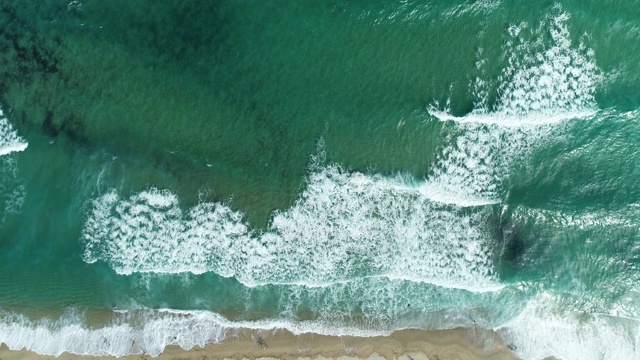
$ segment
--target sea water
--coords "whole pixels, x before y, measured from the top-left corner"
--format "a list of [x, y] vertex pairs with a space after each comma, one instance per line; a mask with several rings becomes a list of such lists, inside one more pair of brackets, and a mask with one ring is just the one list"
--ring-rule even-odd
[[640, 346], [640, 199], [637, 143], [640, 139], [640, 80], [636, 72], [640, 50], [640, 6], [632, 1], [591, 2], [439, 1], [263, 1], [162, 2], [85, 0], [6, 3], [0, 7], [0, 328], [0, 341], [13, 349], [25, 348], [44, 354], [77, 353], [95, 355], [160, 354], [168, 344], [188, 348], [223, 341], [231, 328], [288, 329], [294, 333], [373, 336], [404, 328], [441, 329], [478, 326], [497, 331], [521, 358], [622, 359], [638, 358]]

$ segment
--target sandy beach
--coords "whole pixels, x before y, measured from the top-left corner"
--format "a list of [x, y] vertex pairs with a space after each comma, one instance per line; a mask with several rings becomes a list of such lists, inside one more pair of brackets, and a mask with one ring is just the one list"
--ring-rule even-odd
[[[253, 359], [404, 359], [408, 360], [483, 359], [518, 359], [494, 332], [482, 331], [483, 344], [473, 344], [471, 339], [475, 337], [470, 329], [458, 329], [439, 331], [427, 331], [410, 329], [396, 331], [389, 336], [369, 337], [326, 336], [315, 334], [304, 334], [296, 336], [285, 330], [259, 331], [241, 329], [230, 332], [227, 340], [221, 343], [185, 350], [175, 346], [170, 346], [156, 359], [165, 360]], [[56, 358], [49, 355], [40, 355], [28, 350], [10, 350], [3, 344], [0, 348], [0, 360], [42, 360]], [[80, 360], [88, 358], [116, 359], [110, 356], [88, 356], [64, 353], [58, 359], [63, 360]], [[130, 355], [120, 358], [128, 360], [155, 359], [147, 355]]]

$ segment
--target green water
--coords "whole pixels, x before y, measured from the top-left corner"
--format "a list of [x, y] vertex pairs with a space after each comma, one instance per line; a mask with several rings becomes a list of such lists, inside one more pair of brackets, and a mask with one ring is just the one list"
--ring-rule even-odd
[[[522, 358], [608, 359], [637, 357], [640, 346], [640, 225], [640, 199], [637, 143], [640, 139], [640, 4], [633, 1], [548, 2], [486, 1], [157, 1], [0, 1], [0, 102], [6, 123], [0, 123], [0, 315], [0, 342], [49, 354], [65, 351], [89, 354], [159, 353], [168, 343], [188, 347], [224, 338], [212, 329], [286, 327], [296, 332], [369, 335], [407, 327], [431, 329], [479, 326], [498, 331]], [[113, 311], [112, 321], [92, 329], [85, 315]], [[104, 347], [86, 346], [104, 339], [137, 340], [138, 347], [117, 343]], [[146, 326], [164, 329], [143, 342]], [[28, 145], [23, 151], [3, 151], [17, 144]], [[68, 330], [77, 325], [84, 326], [85, 333]], [[49, 335], [35, 335], [38, 326]]]

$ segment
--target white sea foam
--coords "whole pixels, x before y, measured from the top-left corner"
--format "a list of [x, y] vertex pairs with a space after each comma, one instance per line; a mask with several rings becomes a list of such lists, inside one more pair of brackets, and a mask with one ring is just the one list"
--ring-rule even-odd
[[123, 200], [113, 191], [95, 200], [83, 232], [85, 244], [85, 262], [106, 261], [119, 273], [148, 272], [172, 273], [213, 271], [223, 276], [234, 276], [248, 287], [263, 284], [301, 284], [307, 286], [320, 286], [365, 276], [382, 276], [479, 291], [495, 290], [501, 287], [495, 276], [489, 244], [490, 236], [485, 228], [487, 212], [483, 209], [470, 210], [440, 204], [429, 199], [420, 188], [405, 183], [401, 178], [394, 179], [348, 172], [336, 165], [327, 165], [311, 173], [305, 190], [291, 209], [274, 214], [269, 228], [262, 232], [253, 231], [243, 222], [241, 213], [232, 211], [227, 205], [218, 203], [202, 203], [185, 212], [179, 208], [177, 197], [170, 192], [151, 189]]
[[[501, 74], [499, 92], [502, 96], [496, 106], [496, 112], [511, 115], [524, 116], [534, 113], [545, 115], [556, 114], [561, 111], [569, 113], [595, 109], [594, 91], [602, 79], [601, 71], [595, 63], [593, 50], [587, 48], [583, 41], [577, 47], [573, 46], [566, 23], [571, 16], [557, 7], [558, 14], [546, 17], [532, 34], [534, 39], [526, 40], [521, 32], [512, 33], [513, 40], [506, 44], [507, 65]], [[545, 34], [551, 34], [551, 42], [543, 40]]]
[[232, 210], [223, 204], [203, 203], [193, 208], [185, 215], [178, 206], [178, 198], [170, 192], [152, 189], [133, 196], [126, 200], [121, 200], [115, 192], [111, 191], [95, 201], [92, 213], [85, 226], [83, 236], [86, 242], [85, 259], [90, 262], [100, 259], [106, 259], [119, 273], [128, 274], [135, 272], [156, 272], [175, 273], [184, 272], [201, 273], [214, 270], [220, 271], [222, 276], [233, 276], [232, 264], [225, 263], [234, 259], [233, 245], [243, 246], [250, 243], [249, 230], [242, 222], [242, 214]]
[[0, 224], [2, 224], [7, 214], [19, 211], [23, 203], [25, 195], [24, 185], [19, 180], [17, 174], [16, 157], [10, 154], [26, 150], [27, 144], [16, 132], [6, 118], [4, 118], [2, 110], [0, 110]]
[[430, 108], [429, 113], [435, 117], [442, 121], [452, 121], [464, 124], [477, 124], [496, 125], [503, 128], [513, 128], [536, 127], [552, 124], [557, 124], [569, 120], [589, 118], [596, 114], [595, 110], [566, 111], [560, 110], [556, 112], [546, 114], [540, 113], [535, 113], [524, 116], [515, 116], [506, 114], [494, 113], [471, 113], [461, 116], [454, 116], [449, 111]]
[[19, 212], [24, 202], [26, 192], [25, 187], [18, 175], [17, 170], [17, 166], [15, 157], [9, 155], [0, 158], [0, 225], [4, 222], [6, 216], [10, 213], [15, 213]]
[[365, 330], [347, 327], [328, 327], [321, 321], [292, 322], [283, 320], [247, 321], [231, 321], [216, 313], [207, 311], [181, 311], [161, 309], [159, 310], [139, 310], [114, 313], [112, 320], [105, 324], [90, 326], [86, 325], [86, 315], [75, 313], [66, 314], [56, 320], [48, 319], [32, 320], [24, 315], [15, 313], [4, 313], [0, 320], [0, 343], [5, 343], [9, 349], [18, 350], [25, 348], [41, 354], [57, 356], [65, 352], [83, 355], [103, 356], [108, 355], [119, 357], [134, 354], [147, 354], [155, 357], [161, 354], [166, 346], [175, 345], [187, 350], [197, 346], [219, 343], [227, 337], [231, 337], [241, 329], [264, 331], [286, 329], [297, 335], [310, 332], [319, 334], [339, 336], [366, 336], [387, 335], [392, 331]]
[[[12, 351], [25, 348], [41, 354], [58, 356], [64, 352], [86, 355], [101, 356], [110, 355], [119, 357], [134, 354], [147, 354], [158, 357], [167, 346], [175, 345], [187, 350], [197, 346], [203, 347], [208, 344], [213, 344], [239, 336], [240, 330], [248, 330], [260, 332], [285, 329], [296, 335], [308, 333], [335, 336], [352, 336], [365, 337], [390, 335], [393, 331], [408, 328], [424, 328], [424, 323], [417, 319], [405, 327], [389, 319], [385, 322], [358, 321], [357, 325], [342, 314], [334, 312], [313, 320], [295, 320], [286, 312], [276, 318], [250, 321], [234, 321], [212, 311], [194, 310], [148, 309], [119, 310], [109, 313], [86, 313], [71, 309], [61, 316], [32, 319], [21, 313], [0, 311], [0, 344], [5, 343]], [[428, 330], [443, 329], [462, 326], [458, 319], [442, 315], [436, 326], [427, 328]], [[477, 338], [479, 346], [490, 348], [502, 345], [491, 341], [485, 342]], [[379, 289], [369, 288], [370, 292], [379, 294], [388, 291], [395, 297], [403, 297], [389, 289]], [[301, 288], [305, 291], [316, 291], [320, 288]], [[407, 304], [402, 304], [405, 310]]]
[[[476, 98], [474, 110], [470, 114], [460, 117], [452, 116], [447, 110], [439, 111], [436, 106], [431, 106], [429, 110], [441, 120], [474, 123], [495, 124], [506, 127], [540, 125], [589, 116], [596, 111], [595, 92], [603, 78], [602, 72], [596, 64], [593, 49], [588, 49], [583, 40], [574, 46], [567, 23], [571, 16], [562, 10], [560, 6], [556, 6], [552, 15], [548, 15], [542, 20], [537, 28], [531, 29], [526, 22], [508, 27], [509, 40], [505, 43], [503, 51], [505, 63], [496, 85], [491, 80], [482, 78], [487, 76], [484, 70], [487, 61], [482, 58], [482, 49], [478, 51], [478, 60], [476, 64], [478, 76], [472, 83], [472, 93]], [[497, 86], [498, 99], [494, 105], [488, 104], [488, 95], [490, 86]]]
[[497, 330], [508, 341], [516, 347], [516, 353], [524, 359], [541, 359], [552, 356], [556, 358], [569, 360], [612, 359], [636, 359], [640, 357], [640, 321], [635, 319], [616, 317], [602, 314], [595, 314], [577, 310], [573, 311], [569, 310], [572, 306], [559, 298], [551, 295], [542, 295], [529, 303], [521, 314]]
[[[566, 248], [561, 252], [567, 254], [571, 261], [551, 271], [547, 278], [552, 278], [559, 272], [571, 274], [572, 286], [561, 294], [543, 293], [530, 300], [519, 315], [499, 327], [498, 332], [516, 347], [517, 354], [524, 359], [540, 359], [552, 356], [561, 359], [634, 359], [640, 358], [640, 289], [637, 267], [632, 259], [638, 254], [638, 246], [627, 246], [626, 242], [633, 242], [631, 233], [635, 233], [640, 215], [636, 204], [621, 208], [570, 213], [565, 211], [529, 208], [521, 206], [512, 209], [512, 218], [516, 223], [536, 226], [543, 223], [542, 228], [533, 230], [541, 240], [555, 243], [553, 247], [564, 246], [574, 236], [578, 238], [580, 251], [571, 254]], [[612, 252], [600, 235], [606, 233], [625, 251]]]
[[6, 118], [3, 117], [2, 111], [0, 111], [0, 156], [9, 154], [13, 152], [17, 152], [25, 150], [27, 146], [27, 142], [22, 139], [13, 128]]
[[[473, 125], [465, 128], [462, 134], [455, 130], [451, 130], [454, 134], [448, 136], [446, 140], [447, 145], [444, 146], [423, 187], [424, 193], [431, 193], [432, 199], [448, 203], [471, 205], [479, 205], [495, 203], [499, 203], [503, 192], [502, 185], [508, 169], [506, 160], [515, 154], [509, 152], [510, 148], [500, 147], [502, 140], [498, 134], [490, 127]], [[510, 140], [516, 143], [518, 139], [514, 137]]]
[[457, 17], [469, 14], [481, 14], [485, 16], [500, 6], [501, 0], [480, 0], [471, 3], [457, 4], [448, 9], [446, 9], [442, 12], [442, 16], [446, 18]]
[[120, 357], [131, 354], [148, 354], [156, 357], [169, 345], [178, 345], [185, 349], [212, 343], [219, 343], [224, 337], [228, 321], [214, 313], [201, 312], [181, 313], [161, 310], [141, 313], [135, 317], [126, 312], [116, 314], [112, 322], [99, 327], [88, 327], [82, 314], [67, 314], [56, 320], [45, 319], [33, 321], [20, 314], [5, 314], [0, 322], [0, 340], [13, 350], [25, 348], [41, 354], [58, 356], [64, 352], [86, 355], [111, 355]]
[[[587, 118], [595, 115], [596, 107], [594, 97], [595, 89], [603, 77], [594, 60], [593, 52], [582, 43], [574, 48], [567, 25], [570, 16], [557, 7], [555, 16], [547, 16], [536, 29], [525, 35], [526, 23], [510, 26], [508, 32], [511, 38], [505, 45], [506, 64], [499, 77], [497, 86], [498, 100], [492, 107], [487, 103], [491, 81], [482, 78], [486, 61], [482, 59], [482, 49], [478, 50], [477, 71], [479, 75], [471, 85], [475, 108], [471, 113], [463, 116], [453, 116], [448, 109], [442, 110], [436, 105], [428, 107], [429, 113], [442, 121], [452, 121], [458, 125], [457, 130], [452, 129], [425, 186], [426, 190], [442, 196], [441, 201], [457, 203], [462, 198], [470, 204], [482, 204], [499, 202], [504, 193], [503, 186], [513, 165], [525, 160], [534, 148], [552, 136], [562, 132], [562, 128], [557, 125], [567, 120]], [[550, 40], [544, 39], [547, 32], [551, 35]]]
[[[86, 355], [102, 356], [107, 355], [119, 357], [134, 354], [160, 355], [167, 346], [174, 345], [185, 349], [217, 343], [235, 336], [240, 328], [261, 331], [286, 329], [297, 335], [311, 333], [338, 336], [374, 336], [390, 334], [394, 329], [365, 329], [340, 325], [335, 322], [328, 323], [322, 320], [294, 321], [279, 319], [256, 321], [231, 321], [216, 313], [208, 311], [180, 311], [164, 309], [156, 310], [114, 311], [109, 320], [96, 323], [91, 321], [91, 316], [74, 311], [55, 319], [32, 320], [23, 314], [0, 312], [0, 341], [13, 350], [28, 349], [41, 354], [58, 356], [64, 352]], [[572, 307], [559, 297], [543, 294], [533, 300], [513, 319], [494, 328], [505, 342], [514, 347], [519, 358], [535, 360], [552, 356], [563, 359], [633, 359], [638, 358], [640, 346], [640, 323], [637, 319], [614, 317], [608, 315], [566, 310]]]

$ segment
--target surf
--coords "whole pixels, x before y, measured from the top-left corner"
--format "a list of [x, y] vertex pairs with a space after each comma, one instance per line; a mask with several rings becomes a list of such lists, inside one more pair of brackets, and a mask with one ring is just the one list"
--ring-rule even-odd
[[11, 154], [11, 153], [24, 151], [27, 147], [28, 143], [18, 135], [17, 131], [13, 129], [13, 128], [6, 117], [5, 118], [2, 110], [0, 110], [0, 156]]
[[333, 163], [310, 174], [305, 189], [292, 208], [273, 214], [269, 227], [261, 232], [252, 228], [243, 221], [243, 214], [222, 203], [201, 203], [185, 212], [179, 208], [177, 196], [169, 192], [153, 189], [122, 199], [113, 191], [95, 200], [84, 229], [85, 262], [105, 261], [121, 275], [136, 272], [172, 273], [189, 272], [197, 274], [210, 271], [226, 277], [234, 277], [249, 287], [267, 284], [304, 284], [308, 286], [321, 286], [366, 276], [383, 276], [431, 283], [446, 287], [463, 288], [477, 291], [501, 288], [491, 264], [490, 251], [487, 247], [488, 231], [484, 226], [488, 212], [482, 209], [470, 210], [435, 202], [424, 195], [420, 188], [382, 177], [348, 172]]

